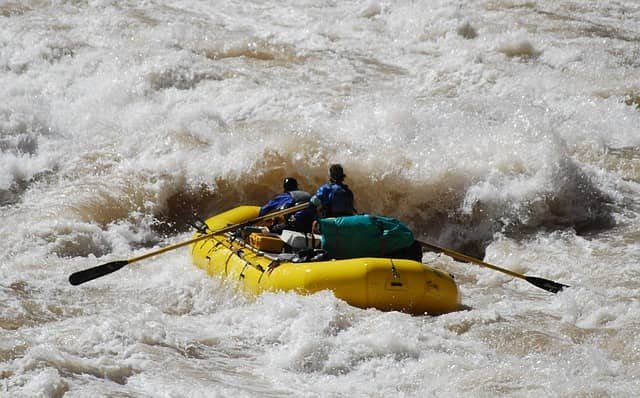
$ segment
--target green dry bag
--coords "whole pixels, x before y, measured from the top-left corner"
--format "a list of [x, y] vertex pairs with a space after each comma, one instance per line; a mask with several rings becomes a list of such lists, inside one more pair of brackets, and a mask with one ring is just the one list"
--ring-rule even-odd
[[330, 257], [338, 259], [364, 257], [385, 257], [389, 254], [412, 245], [414, 241], [414, 236], [410, 229], [399, 220], [389, 217], [364, 214], [360, 215], [320, 219], [319, 224], [322, 244], [322, 248], [327, 251]]

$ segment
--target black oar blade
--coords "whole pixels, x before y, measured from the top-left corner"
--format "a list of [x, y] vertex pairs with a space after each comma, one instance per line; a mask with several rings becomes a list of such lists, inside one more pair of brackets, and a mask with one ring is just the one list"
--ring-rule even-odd
[[69, 282], [73, 285], [78, 285], [100, 277], [116, 271], [127, 265], [130, 262], [127, 260], [122, 260], [108, 263], [80, 271], [71, 274], [69, 278]]
[[532, 284], [540, 288], [548, 291], [553, 293], [557, 293], [563, 290], [564, 288], [569, 286], [546, 279], [542, 278], [529, 276], [525, 276], [525, 279]]

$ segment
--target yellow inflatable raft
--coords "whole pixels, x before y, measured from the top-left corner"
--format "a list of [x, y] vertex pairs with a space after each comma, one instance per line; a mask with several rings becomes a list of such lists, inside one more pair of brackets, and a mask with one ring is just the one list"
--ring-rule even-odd
[[[417, 314], [440, 314], [458, 310], [460, 306], [460, 298], [457, 286], [451, 275], [412, 260], [381, 258], [361, 258], [308, 262], [292, 262], [290, 257], [258, 249], [235, 234], [228, 233], [224, 235], [215, 235], [192, 244], [192, 255], [194, 264], [203, 269], [209, 274], [238, 280], [244, 289], [254, 294], [266, 291], [294, 291], [301, 294], [309, 294], [323, 290], [330, 290], [339, 298], [354, 306], [362, 308], [374, 308], [386, 311], [394, 310]], [[240, 206], [210, 218], [206, 222], [209, 229], [214, 230], [245, 222], [258, 216], [259, 206]], [[195, 237], [204, 235], [198, 232]]]

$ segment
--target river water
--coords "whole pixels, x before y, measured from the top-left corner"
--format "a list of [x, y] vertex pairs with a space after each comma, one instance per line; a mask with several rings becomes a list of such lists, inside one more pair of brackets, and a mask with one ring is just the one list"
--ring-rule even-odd
[[[640, 75], [640, 4], [636, 1], [495, 0], [475, 1], [248, 1], [0, 0], [0, 397], [462, 397], [633, 397], [640, 388]], [[188, 222], [194, 211], [205, 217], [240, 204], [260, 204], [279, 191], [284, 176], [292, 175], [310, 192], [325, 180], [329, 163], [342, 162], [359, 211], [395, 216], [411, 226], [418, 238], [469, 254], [501, 267], [571, 285], [556, 296], [519, 279], [433, 253], [425, 253], [423, 261], [455, 275], [465, 309], [441, 316], [419, 316], [354, 308], [325, 292], [310, 296], [280, 293], [248, 298], [231, 282], [204, 276], [182, 248], [129, 266], [109, 275], [74, 288], [66, 279], [73, 272], [110, 261], [130, 258], [192, 237]]]

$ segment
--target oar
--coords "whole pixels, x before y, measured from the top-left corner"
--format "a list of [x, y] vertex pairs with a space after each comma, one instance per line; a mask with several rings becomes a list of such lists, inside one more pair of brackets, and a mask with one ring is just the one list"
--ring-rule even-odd
[[484, 267], [500, 272], [504, 273], [513, 277], [523, 279], [537, 287], [556, 294], [564, 288], [569, 286], [546, 279], [538, 277], [529, 276], [525, 275], [487, 263], [478, 259], [457, 252], [450, 249], [444, 248], [422, 241], [418, 241], [422, 246], [445, 254], [451, 257], [462, 261], [471, 262]]
[[310, 203], [306, 202], [292, 207], [277, 211], [240, 223], [221, 228], [204, 235], [179, 243], [161, 248], [143, 255], [126, 260], [115, 261], [76, 272], [70, 275], [69, 282], [73, 285], [78, 285], [111, 273], [116, 271], [129, 264], [154, 256], [191, 244], [210, 238], [215, 235], [218, 235], [269, 219], [290, 214], [308, 207]]

